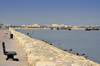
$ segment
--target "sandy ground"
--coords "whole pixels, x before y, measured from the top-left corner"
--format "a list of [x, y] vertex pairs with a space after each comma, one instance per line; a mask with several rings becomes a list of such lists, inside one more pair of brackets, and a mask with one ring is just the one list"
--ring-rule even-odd
[[[17, 44], [19, 43], [15, 40], [17, 39], [10, 39], [10, 34], [4, 34], [5, 30], [0, 30], [0, 66], [28, 66], [27, 57], [24, 51], [20, 45], [21, 44]], [[17, 55], [13, 57], [16, 59], [14, 60], [11, 59], [7, 60], [6, 59], [7, 56], [3, 54], [2, 43], [3, 42], [5, 42], [7, 52], [8, 51], [16, 51]], [[3, 35], [4, 35], [4, 36], [3, 37]]]

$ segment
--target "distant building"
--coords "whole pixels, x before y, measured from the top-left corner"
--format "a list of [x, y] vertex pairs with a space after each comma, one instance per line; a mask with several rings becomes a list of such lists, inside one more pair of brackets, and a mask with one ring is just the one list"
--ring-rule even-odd
[[36, 27], [40, 27], [40, 25], [38, 24], [33, 24], [32, 26]]
[[65, 25], [63, 24], [61, 24], [61, 27], [65, 27]]

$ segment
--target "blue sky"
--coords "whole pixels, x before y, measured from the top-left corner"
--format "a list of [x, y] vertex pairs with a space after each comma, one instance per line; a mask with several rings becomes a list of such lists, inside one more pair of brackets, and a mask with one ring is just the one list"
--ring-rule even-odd
[[100, 25], [100, 0], [0, 0], [0, 23], [2, 23], [6, 25], [7, 24], [17, 25], [28, 24], [28, 25], [35, 24], [58, 24], [75, 25]]

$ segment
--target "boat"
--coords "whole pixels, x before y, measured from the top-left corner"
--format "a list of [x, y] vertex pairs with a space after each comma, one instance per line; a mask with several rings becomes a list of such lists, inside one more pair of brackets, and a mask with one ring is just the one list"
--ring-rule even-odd
[[91, 31], [91, 29], [89, 28], [84, 29], [87, 31]]

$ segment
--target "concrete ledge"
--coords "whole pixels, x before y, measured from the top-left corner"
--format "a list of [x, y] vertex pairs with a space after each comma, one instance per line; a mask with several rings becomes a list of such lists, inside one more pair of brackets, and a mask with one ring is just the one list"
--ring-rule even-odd
[[30, 38], [30, 37], [26, 35], [16, 31], [12, 29], [9, 30], [14, 34], [14, 38], [19, 42], [25, 51], [28, 58], [28, 60], [29, 66], [37, 66], [41, 65], [42, 66], [47, 66], [45, 65], [50, 66], [100, 66], [100, 64], [96, 63], [81, 56], [78, 56], [67, 52], [57, 48], [58, 47], [55, 47], [51, 45], [44, 41], [32, 38]]

